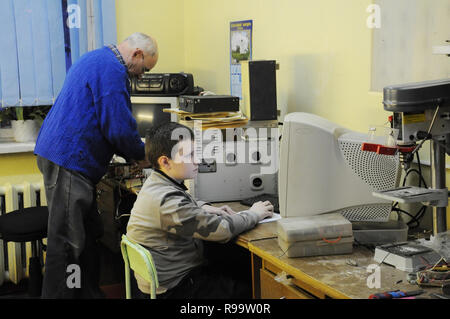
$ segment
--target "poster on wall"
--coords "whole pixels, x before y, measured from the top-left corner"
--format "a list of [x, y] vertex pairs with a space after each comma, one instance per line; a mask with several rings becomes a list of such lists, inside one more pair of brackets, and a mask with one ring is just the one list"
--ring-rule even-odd
[[247, 20], [243, 21], [230, 22], [230, 67], [231, 95], [236, 96], [242, 99], [241, 76], [241, 68], [240, 61], [252, 59], [252, 20]]

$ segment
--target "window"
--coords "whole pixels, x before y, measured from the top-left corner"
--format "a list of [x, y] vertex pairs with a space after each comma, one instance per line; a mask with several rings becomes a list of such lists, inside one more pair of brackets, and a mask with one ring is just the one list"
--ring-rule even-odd
[[0, 5], [0, 70], [0, 107], [23, 106], [52, 105], [63, 84], [67, 69], [83, 54], [92, 49], [98, 48], [104, 45], [116, 42], [115, 7], [115, 0], [1, 0]]

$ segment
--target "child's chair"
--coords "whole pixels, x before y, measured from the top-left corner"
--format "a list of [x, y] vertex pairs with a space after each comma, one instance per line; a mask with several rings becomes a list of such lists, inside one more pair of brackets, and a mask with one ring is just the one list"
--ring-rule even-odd
[[132, 241], [125, 235], [122, 235], [121, 246], [121, 250], [125, 265], [126, 298], [131, 300], [130, 270], [130, 268], [132, 269], [140, 276], [150, 283], [151, 290], [150, 295], [151, 299], [156, 299], [156, 289], [159, 285], [156, 269], [150, 252], [139, 244]]

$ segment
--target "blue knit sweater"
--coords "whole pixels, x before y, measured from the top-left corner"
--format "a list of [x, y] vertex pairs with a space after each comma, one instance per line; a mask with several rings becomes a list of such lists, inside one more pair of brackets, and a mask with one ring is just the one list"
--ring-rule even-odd
[[107, 46], [84, 54], [69, 70], [62, 89], [41, 127], [34, 152], [39, 155], [67, 169], [79, 172], [90, 178], [93, 183], [97, 183], [106, 172], [108, 164], [115, 153], [129, 160], [134, 159], [139, 160], [144, 158], [144, 145], [139, 136], [136, 122], [132, 115], [127, 70]]

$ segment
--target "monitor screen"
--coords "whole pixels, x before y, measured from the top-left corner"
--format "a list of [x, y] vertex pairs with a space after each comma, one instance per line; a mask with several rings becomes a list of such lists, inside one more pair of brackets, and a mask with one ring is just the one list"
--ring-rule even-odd
[[143, 138], [145, 138], [146, 130], [150, 129], [157, 126], [167, 123], [171, 122], [171, 114], [161, 110], [168, 108], [172, 108], [170, 104], [162, 103], [132, 103], [132, 111], [133, 115], [136, 120], [139, 134]]

